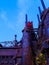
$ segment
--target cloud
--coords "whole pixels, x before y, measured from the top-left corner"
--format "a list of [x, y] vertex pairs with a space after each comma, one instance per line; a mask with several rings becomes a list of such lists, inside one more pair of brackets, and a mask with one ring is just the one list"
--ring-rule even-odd
[[30, 3], [29, 4], [28, 0], [18, 0], [18, 7], [22, 10], [28, 11], [27, 10], [29, 9]]
[[17, 21], [20, 23], [25, 23], [23, 22], [25, 18], [25, 16], [28, 10], [30, 5], [28, 7], [28, 0], [18, 0], [18, 6], [19, 10], [17, 14]]
[[7, 21], [7, 12], [6, 11], [2, 11], [0, 16], [3, 21]]
[[25, 19], [25, 15], [28, 14], [28, 10], [30, 13], [29, 9], [31, 8], [32, 4], [31, 0], [28, 2], [28, 0], [18, 0], [18, 6], [16, 6], [20, 9], [17, 10], [19, 10], [17, 14], [17, 20], [18, 22], [17, 23], [19, 27], [22, 23], [23, 25], [22, 24], [21, 29], [24, 25]]
[[9, 20], [7, 12], [3, 10], [3, 11], [0, 12], [0, 17], [2, 21], [6, 26], [8, 28], [15, 31], [15, 24], [14, 24], [10, 21]]

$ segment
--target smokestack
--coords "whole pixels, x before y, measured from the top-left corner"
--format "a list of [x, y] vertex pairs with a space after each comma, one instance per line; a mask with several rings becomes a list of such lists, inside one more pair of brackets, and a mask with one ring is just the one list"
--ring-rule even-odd
[[43, 0], [40, 0], [42, 4], [44, 11], [46, 8], [46, 7]]
[[38, 7], [40, 15], [41, 15], [41, 11], [42, 12], [40, 7]]

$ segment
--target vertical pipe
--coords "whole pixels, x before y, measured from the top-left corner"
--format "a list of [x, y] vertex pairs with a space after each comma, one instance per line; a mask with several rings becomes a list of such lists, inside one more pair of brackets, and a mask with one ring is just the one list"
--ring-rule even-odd
[[38, 14], [37, 13], [37, 18], [40, 25], [40, 19]]
[[42, 12], [40, 8], [41, 7], [38, 7], [40, 15], [41, 15], [41, 11]]
[[40, 0], [44, 10], [46, 9], [46, 7], [43, 0]]
[[22, 57], [23, 61], [23, 65], [32, 65], [32, 61], [31, 52], [29, 39], [29, 33], [25, 31], [27, 30], [24, 30], [23, 35], [23, 40], [22, 38], [23, 45], [22, 46], [23, 50]]
[[26, 13], [26, 18], [24, 19], [26, 19], [25, 23], [27, 26], [27, 15]]
[[15, 35], [15, 41], [17, 36], [18, 35]]
[[15, 37], [14, 41], [15, 47], [17, 44], [17, 40], [16, 39], [17, 35], [15, 35]]

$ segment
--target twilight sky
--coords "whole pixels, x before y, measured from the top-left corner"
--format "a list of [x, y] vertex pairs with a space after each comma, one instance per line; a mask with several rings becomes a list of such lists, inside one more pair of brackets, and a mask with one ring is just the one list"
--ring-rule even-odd
[[[40, 1], [41, 0], [0, 0], [0, 42], [3, 41], [14, 40], [14, 35], [17, 34], [17, 40], [19, 41], [22, 37], [22, 31], [24, 27], [25, 23], [25, 16], [26, 12], [28, 16], [28, 21], [33, 21], [34, 27], [38, 27], [37, 13], [38, 14], [39, 14], [38, 7], [39, 5], [43, 11], [43, 9]], [[44, 0], [44, 2], [46, 6], [47, 9], [49, 6], [49, 0]]]

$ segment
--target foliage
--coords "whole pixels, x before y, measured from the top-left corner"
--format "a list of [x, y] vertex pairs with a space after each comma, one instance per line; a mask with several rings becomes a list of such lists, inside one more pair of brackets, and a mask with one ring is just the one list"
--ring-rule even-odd
[[39, 57], [36, 58], [36, 60], [38, 64], [39, 65], [46, 65], [47, 62], [46, 61], [45, 57], [43, 53], [40, 53]]

